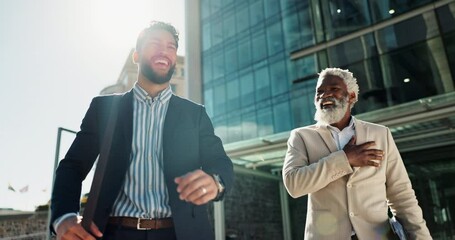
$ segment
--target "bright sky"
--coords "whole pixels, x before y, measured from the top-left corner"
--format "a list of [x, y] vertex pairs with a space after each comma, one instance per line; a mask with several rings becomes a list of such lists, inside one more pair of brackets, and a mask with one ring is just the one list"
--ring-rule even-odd
[[[115, 83], [140, 30], [151, 20], [159, 20], [172, 23], [181, 33], [178, 55], [184, 55], [184, 0], [125, 0], [121, 1], [101, 0], [0, 0], [0, 163], [0, 208], [11, 208], [23, 210], [34, 210], [36, 206], [44, 204], [50, 199], [58, 126], [78, 131], [82, 119], [92, 99], [105, 87]], [[63, 157], [73, 138], [73, 134], [63, 133], [60, 157]], [[7, 189], [10, 183], [16, 192]], [[21, 193], [20, 188], [25, 190], [28, 185], [28, 191]], [[83, 189], [90, 189], [85, 184]]]

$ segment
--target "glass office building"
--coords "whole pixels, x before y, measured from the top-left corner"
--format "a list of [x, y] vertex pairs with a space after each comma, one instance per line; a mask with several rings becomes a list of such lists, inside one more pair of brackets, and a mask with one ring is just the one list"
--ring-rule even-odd
[[[317, 73], [327, 67], [347, 68], [356, 75], [360, 88], [359, 100], [354, 107], [354, 113], [358, 118], [386, 125], [391, 128], [408, 170], [426, 219], [436, 240], [455, 235], [455, 185], [451, 179], [455, 176], [455, 4], [453, 0], [231, 0], [200, 0], [196, 22], [200, 28], [196, 37], [201, 51], [199, 66], [203, 101], [214, 124], [215, 130], [228, 147], [237, 144], [248, 145], [248, 141], [279, 135], [297, 127], [313, 124], [314, 108], [313, 102]], [[259, 171], [275, 171], [281, 167], [276, 160]], [[234, 163], [254, 162], [253, 158], [239, 156]]]

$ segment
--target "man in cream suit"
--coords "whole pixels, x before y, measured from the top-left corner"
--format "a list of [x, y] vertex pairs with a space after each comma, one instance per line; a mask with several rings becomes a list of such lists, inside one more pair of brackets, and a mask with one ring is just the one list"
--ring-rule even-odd
[[362, 121], [351, 116], [351, 110], [358, 98], [358, 84], [351, 72], [337, 68], [327, 68], [320, 73], [316, 88], [315, 101], [316, 110], [315, 118], [317, 124], [293, 130], [288, 141], [288, 148], [283, 168], [283, 181], [290, 195], [295, 198], [308, 194], [308, 202], [305, 239], [329, 240], [338, 239], [394, 239], [388, 220], [388, 207], [408, 232], [408, 238], [427, 240], [431, 237], [404, 165], [390, 131], [387, 127]]

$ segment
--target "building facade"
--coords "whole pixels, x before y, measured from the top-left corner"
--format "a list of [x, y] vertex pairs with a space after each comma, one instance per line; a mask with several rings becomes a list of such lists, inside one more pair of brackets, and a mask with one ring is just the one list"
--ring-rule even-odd
[[[353, 110], [357, 118], [386, 125], [391, 129], [408, 171], [429, 228], [435, 239], [449, 239], [455, 236], [455, 184], [450, 180], [455, 174], [455, 0], [250, 0], [244, 1], [224, 0], [194, 0], [186, 3], [187, 39], [187, 56], [193, 59], [186, 63], [188, 82], [199, 94], [190, 92], [190, 96], [199, 96], [213, 121], [216, 133], [222, 138], [228, 153], [238, 167], [279, 176], [290, 130], [297, 127], [313, 124], [314, 108], [313, 99], [318, 72], [327, 67], [347, 68], [356, 75], [360, 88], [359, 100]], [[286, 224], [290, 225], [291, 236], [283, 238], [302, 239], [306, 199], [288, 199], [289, 216], [282, 217], [283, 235], [286, 236]], [[226, 211], [234, 205], [225, 204]]]

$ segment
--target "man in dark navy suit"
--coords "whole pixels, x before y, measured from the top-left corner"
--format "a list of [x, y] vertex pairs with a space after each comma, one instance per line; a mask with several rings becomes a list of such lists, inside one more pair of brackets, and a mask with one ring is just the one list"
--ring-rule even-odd
[[[56, 173], [51, 206], [52, 213], [51, 228], [57, 235], [58, 239], [148, 239], [214, 239], [212, 226], [208, 218], [207, 202], [220, 200], [233, 184], [233, 167], [223, 148], [221, 140], [215, 135], [212, 124], [203, 106], [173, 95], [169, 82], [176, 65], [178, 42], [178, 34], [173, 26], [162, 22], [152, 22], [138, 37], [133, 59], [139, 70], [137, 81], [131, 91], [121, 95], [98, 96], [94, 98], [82, 122], [80, 130], [64, 159], [60, 163]], [[117, 119], [113, 134], [111, 148], [99, 196], [99, 202], [91, 228], [88, 232], [80, 225], [79, 202], [81, 191], [81, 183], [90, 170], [100, 152], [104, 136], [112, 108], [118, 108]]]

